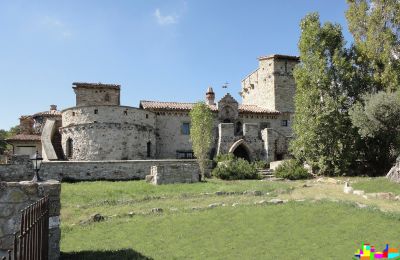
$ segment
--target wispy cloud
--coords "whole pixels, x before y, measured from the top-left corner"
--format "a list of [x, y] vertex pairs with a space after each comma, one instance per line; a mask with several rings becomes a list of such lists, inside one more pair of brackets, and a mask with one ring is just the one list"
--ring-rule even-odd
[[64, 22], [57, 18], [49, 16], [43, 16], [39, 21], [39, 25], [41, 28], [51, 32], [55, 34], [59, 37], [65, 39], [71, 38], [73, 36], [72, 32], [68, 29], [68, 27]]
[[166, 15], [162, 15], [160, 10], [158, 7], [153, 14], [156, 19], [156, 20], [158, 24], [163, 26], [166, 25], [174, 24], [178, 23], [179, 17], [178, 15], [174, 14]]

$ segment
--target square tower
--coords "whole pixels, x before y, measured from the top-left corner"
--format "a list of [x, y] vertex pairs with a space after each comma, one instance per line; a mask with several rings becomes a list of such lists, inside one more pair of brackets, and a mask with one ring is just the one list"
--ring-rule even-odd
[[255, 105], [274, 111], [294, 113], [294, 106], [295, 84], [293, 73], [293, 69], [299, 61], [299, 57], [282, 55], [271, 55], [258, 58], [259, 62], [259, 68], [257, 69], [242, 80], [242, 90], [240, 93], [242, 97], [242, 104]]
[[120, 106], [120, 85], [114, 84], [92, 83], [73, 82], [74, 87], [73, 88], [76, 95], [76, 106], [88, 106], [107, 105], [111, 105]]

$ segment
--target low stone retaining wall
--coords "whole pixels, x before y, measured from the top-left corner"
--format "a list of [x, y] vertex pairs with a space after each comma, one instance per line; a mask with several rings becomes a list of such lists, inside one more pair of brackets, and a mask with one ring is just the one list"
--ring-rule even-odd
[[[40, 172], [40, 176], [45, 179], [52, 179], [62, 181], [84, 181], [107, 180], [124, 180], [145, 179], [145, 176], [150, 174], [151, 168], [153, 166], [178, 167], [181, 165], [186, 165], [185, 171], [186, 170], [188, 174], [197, 174], [199, 170], [198, 163], [194, 160], [128, 160], [126, 161], [63, 161], [43, 162]], [[12, 181], [31, 180], [33, 176], [33, 171], [29, 161], [23, 164], [14, 164], [0, 165], [0, 181]]]
[[194, 183], [199, 181], [200, 173], [198, 165], [187, 164], [181, 163], [183, 164], [151, 166], [151, 175], [146, 176], [146, 180], [151, 183], [157, 185], [163, 184], [182, 183]]
[[49, 259], [58, 259], [60, 254], [60, 249], [59, 244], [61, 232], [60, 229], [60, 198], [61, 186], [59, 181], [49, 181], [34, 183], [25, 181], [23, 182], [0, 182], [0, 258], [5, 255], [8, 249], [12, 249], [14, 236], [13, 234], [20, 229], [21, 210], [43, 197], [47, 195], [49, 196], [50, 209], [49, 210]]

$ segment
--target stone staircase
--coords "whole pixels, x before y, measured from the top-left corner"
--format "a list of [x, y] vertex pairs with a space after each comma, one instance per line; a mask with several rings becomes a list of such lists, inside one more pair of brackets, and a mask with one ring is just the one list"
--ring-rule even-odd
[[260, 174], [262, 179], [267, 179], [272, 178], [274, 177], [273, 170], [269, 169], [258, 169], [258, 173]]

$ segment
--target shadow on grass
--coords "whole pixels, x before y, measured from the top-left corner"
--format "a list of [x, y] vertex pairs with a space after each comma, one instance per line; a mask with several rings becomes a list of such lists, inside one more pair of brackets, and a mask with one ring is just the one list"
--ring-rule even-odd
[[122, 250], [108, 251], [91, 251], [69, 252], [61, 252], [60, 260], [99, 260], [103, 259], [112, 260], [134, 260], [138, 259], [143, 260], [152, 260], [152, 258], [144, 256], [144, 255], [131, 249], [120, 249]]

